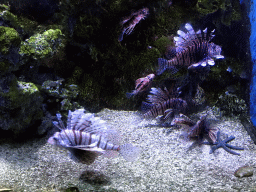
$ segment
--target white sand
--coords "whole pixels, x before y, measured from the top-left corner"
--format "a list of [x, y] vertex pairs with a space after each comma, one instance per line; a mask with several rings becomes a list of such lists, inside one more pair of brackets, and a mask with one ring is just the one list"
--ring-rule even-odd
[[[241, 166], [248, 165], [256, 168], [256, 147], [239, 121], [228, 121], [220, 120], [216, 126], [224, 133], [229, 136], [233, 135], [237, 138], [229, 144], [245, 147], [245, 151], [238, 151], [242, 156], [231, 155], [222, 149], [216, 150], [214, 154], [209, 154], [210, 147], [205, 145], [188, 150], [192, 142], [184, 142], [179, 136], [182, 130], [174, 130], [168, 136], [163, 132], [163, 128], [155, 126], [148, 126], [152, 122], [139, 119], [135, 112], [117, 111], [106, 109], [95, 115], [103, 118], [111, 128], [119, 129], [122, 134], [122, 143], [131, 143], [141, 147], [142, 151], [139, 159], [134, 162], [127, 162], [121, 157], [110, 159], [100, 156], [93, 164], [89, 166], [73, 162], [69, 157], [66, 151], [52, 146], [46, 143], [47, 137], [39, 140], [30, 141], [24, 144], [14, 144], [1, 142], [0, 147], [0, 188], [11, 188], [15, 191], [62, 191], [68, 187], [75, 186], [81, 191], [118, 191], [130, 192], [153, 191], [242, 191], [256, 191], [255, 174], [251, 177], [245, 178], [235, 178], [234, 171]], [[93, 178], [85, 179], [85, 173], [94, 173]], [[207, 117], [214, 118], [211, 114]], [[89, 181], [95, 181], [96, 183], [92, 183]], [[94, 180], [95, 176], [99, 179]], [[103, 183], [96, 184], [101, 181]]]

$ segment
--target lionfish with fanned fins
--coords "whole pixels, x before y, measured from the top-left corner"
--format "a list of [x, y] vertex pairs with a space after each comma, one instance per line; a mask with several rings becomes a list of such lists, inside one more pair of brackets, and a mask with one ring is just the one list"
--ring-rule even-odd
[[210, 42], [215, 35], [213, 36], [214, 30], [210, 32], [210, 34], [207, 33], [207, 27], [203, 32], [199, 29], [196, 33], [189, 23], [185, 23], [186, 32], [179, 30], [176, 33], [180, 36], [174, 37], [175, 46], [176, 46], [175, 50], [171, 49], [172, 53], [170, 53], [172, 57], [168, 60], [161, 58], [158, 59], [159, 68], [157, 72], [157, 76], [161, 74], [167, 69], [171, 70], [171, 73], [176, 73], [180, 67], [184, 66], [189, 68], [195, 68], [199, 66], [204, 67], [208, 65], [215, 65], [213, 58], [218, 59], [225, 58], [221, 53], [221, 47], [211, 42]]
[[210, 126], [210, 124], [207, 120], [207, 115], [204, 115], [199, 118], [201, 119], [196, 122], [192, 120], [188, 117], [182, 114], [180, 114], [179, 117], [174, 118], [172, 122], [175, 125], [182, 125], [186, 127], [187, 127], [185, 132], [182, 134], [186, 140], [196, 140], [201, 144], [204, 138], [205, 138], [211, 142], [211, 143], [216, 141], [216, 131], [218, 131], [219, 130], [215, 128]]
[[65, 127], [61, 119], [61, 114], [57, 113], [58, 122], [54, 121], [53, 123], [61, 132], [56, 132], [53, 136], [48, 139], [48, 143], [60, 147], [67, 149], [70, 153], [72, 159], [78, 162], [83, 163], [89, 165], [93, 163], [98, 156], [103, 155], [107, 157], [113, 157], [117, 155], [117, 152], [121, 154], [127, 161], [134, 161], [138, 156], [140, 152], [140, 149], [129, 144], [119, 145], [118, 143], [120, 138], [117, 131], [113, 130], [107, 128], [103, 120], [94, 116], [94, 114], [88, 113], [84, 113], [84, 109], [78, 109], [73, 112], [69, 111], [67, 119], [67, 126]]
[[148, 95], [147, 102], [142, 102], [142, 107], [141, 107], [143, 114], [144, 112], [143, 117], [146, 118], [154, 118], [158, 116], [162, 116], [161, 119], [164, 122], [170, 121], [174, 116], [175, 114], [180, 113], [186, 113], [187, 111], [187, 102], [184, 100], [180, 98], [173, 98], [170, 96], [170, 92], [165, 88], [163, 91], [161, 88], [151, 88], [150, 95]]

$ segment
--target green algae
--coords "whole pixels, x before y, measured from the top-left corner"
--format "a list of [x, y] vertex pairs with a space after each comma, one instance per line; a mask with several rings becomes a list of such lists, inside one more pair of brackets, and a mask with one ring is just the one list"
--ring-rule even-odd
[[0, 26], [0, 46], [1, 44], [0, 52], [3, 54], [7, 54], [9, 53], [9, 49], [11, 46], [11, 45], [15, 46], [19, 46], [21, 42], [21, 40], [18, 33], [15, 29], [8, 27]]
[[[17, 30], [18, 28], [20, 32], [21, 31], [22, 34], [21, 35], [27, 34], [35, 31], [37, 27], [38, 23], [34, 21], [32, 21], [24, 17], [19, 17], [15, 15], [9, 11], [9, 6], [8, 9], [3, 10], [1, 11], [0, 9], [0, 16], [6, 21], [8, 21], [10, 26]], [[20, 30], [21, 29], [23, 30]]]
[[25, 82], [17, 81], [15, 77], [6, 81], [10, 81], [4, 86], [8, 86], [8, 90], [2, 91], [0, 93], [0, 97], [4, 100], [5, 106], [1, 108], [1, 113], [0, 118], [2, 122], [5, 122], [5, 127], [2, 127], [2, 129], [7, 130], [11, 130], [16, 135], [23, 132], [28, 127], [32, 125], [35, 121], [40, 119], [43, 117], [43, 113], [41, 107], [43, 99], [36, 85], [30, 82]]
[[63, 43], [62, 45], [61, 40], [62, 33], [60, 29], [54, 29], [56, 30], [51, 29], [46, 31], [42, 34], [37, 34], [31, 37], [23, 42], [20, 48], [20, 54], [24, 56], [25, 55], [31, 57], [36, 60], [41, 59], [48, 57], [50, 57], [54, 55], [60, 47], [63, 47]]

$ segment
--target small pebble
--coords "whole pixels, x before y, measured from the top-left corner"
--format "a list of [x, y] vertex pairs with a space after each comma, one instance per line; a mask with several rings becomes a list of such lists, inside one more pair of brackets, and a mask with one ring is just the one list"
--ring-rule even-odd
[[249, 177], [253, 175], [253, 167], [248, 166], [244, 166], [239, 168], [235, 171], [234, 176], [235, 174], [235, 176], [240, 178], [243, 177]]

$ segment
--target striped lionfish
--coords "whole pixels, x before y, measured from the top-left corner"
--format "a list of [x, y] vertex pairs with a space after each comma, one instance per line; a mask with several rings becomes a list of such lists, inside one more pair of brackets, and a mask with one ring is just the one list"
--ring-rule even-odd
[[135, 81], [135, 90], [134, 90], [130, 93], [126, 93], [127, 98], [131, 98], [131, 97], [136, 95], [144, 91], [149, 90], [152, 85], [152, 80], [153, 80], [155, 76], [154, 74], [150, 74], [145, 77], [141, 78], [140, 78]]
[[207, 28], [201, 32], [201, 30], [195, 31], [189, 23], [185, 23], [185, 27], [188, 32], [187, 33], [180, 30], [176, 31], [179, 36], [173, 38], [176, 46], [175, 53], [171, 53], [173, 57], [169, 60], [161, 58], [158, 59], [158, 63], [159, 67], [157, 74], [158, 75], [162, 74], [166, 69], [170, 69], [172, 73], [175, 73], [179, 70], [176, 68], [180, 67], [185, 66], [189, 68], [195, 68], [199, 66], [203, 67], [209, 65], [215, 65], [213, 58], [220, 59], [225, 57], [221, 54], [221, 50], [222, 50], [220, 46], [210, 42], [215, 35], [213, 35], [215, 30], [211, 31], [210, 34], [207, 34]]
[[100, 118], [94, 117], [94, 114], [88, 113], [84, 113], [84, 109], [78, 109], [73, 112], [69, 111], [67, 121], [67, 126], [65, 127], [61, 119], [61, 115], [57, 113], [56, 115], [59, 122], [54, 121], [53, 123], [56, 127], [60, 129], [60, 132], [56, 132], [53, 136], [48, 139], [48, 143], [60, 147], [67, 149], [70, 153], [72, 159], [79, 162], [89, 165], [94, 162], [97, 157], [103, 154], [108, 157], [114, 157], [118, 152], [128, 161], [132, 161], [136, 159], [139, 154], [140, 150], [139, 148], [135, 147], [130, 144], [118, 145], [118, 141], [119, 137], [117, 131], [113, 130], [107, 128], [103, 120], [100, 120]]
[[188, 127], [188, 130], [182, 134], [185, 136], [185, 139], [190, 140], [195, 139], [199, 141], [201, 143], [205, 136], [211, 143], [216, 141], [216, 135], [215, 133], [217, 129], [215, 128], [211, 128], [209, 124], [206, 120], [207, 115], [204, 115], [199, 118], [201, 119], [196, 122], [192, 120], [188, 117], [182, 114], [180, 114], [180, 116], [175, 118], [172, 122], [176, 125], [184, 125]]
[[134, 12], [129, 16], [124, 19], [121, 23], [122, 25], [125, 24], [125, 26], [123, 26], [122, 32], [119, 37], [118, 40], [121, 41], [123, 40], [123, 36], [125, 32], [128, 35], [132, 32], [134, 28], [141, 20], [147, 18], [145, 17], [149, 14], [149, 10], [148, 8], [144, 8], [139, 10], [135, 12]]
[[169, 91], [166, 89], [162, 90], [161, 88], [151, 88], [150, 94], [147, 99], [148, 102], [142, 102], [142, 110], [144, 118], [154, 118], [160, 115], [163, 115], [161, 119], [165, 122], [168, 121], [173, 118], [176, 113], [185, 113], [187, 110], [187, 102], [184, 100], [180, 98], [170, 98]]

